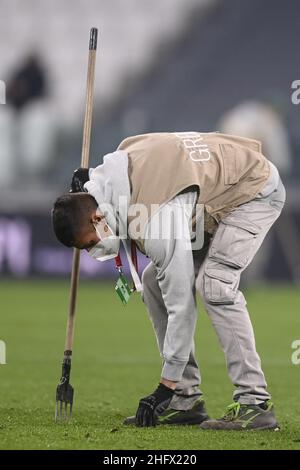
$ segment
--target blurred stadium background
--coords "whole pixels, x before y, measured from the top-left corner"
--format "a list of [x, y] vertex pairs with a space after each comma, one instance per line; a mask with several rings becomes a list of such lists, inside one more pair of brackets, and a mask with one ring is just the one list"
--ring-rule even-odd
[[[288, 201], [285, 211], [253, 267], [243, 281], [285, 281], [298, 283], [300, 278], [300, 231], [299, 198], [300, 160], [299, 107], [291, 102], [292, 82], [298, 78], [297, 45], [300, 38], [299, 24], [300, 6], [298, 2], [289, 2], [288, 6], [283, 0], [226, 0], [171, 0], [147, 1], [134, 0], [72, 1], [0, 0], [0, 79], [6, 83], [6, 105], [0, 105], [0, 272], [2, 276], [22, 278], [29, 276], [66, 277], [70, 270], [71, 252], [57, 244], [51, 231], [50, 212], [54, 199], [67, 190], [73, 169], [79, 167], [84, 107], [88, 35], [90, 26], [99, 27], [100, 39], [96, 70], [95, 101], [90, 165], [99, 165], [104, 154], [115, 149], [121, 140], [128, 135], [154, 131], [219, 130], [256, 137], [262, 140], [265, 153], [279, 167], [288, 191]], [[113, 263], [100, 264], [82, 256], [81, 275], [89, 278], [113, 275]]]

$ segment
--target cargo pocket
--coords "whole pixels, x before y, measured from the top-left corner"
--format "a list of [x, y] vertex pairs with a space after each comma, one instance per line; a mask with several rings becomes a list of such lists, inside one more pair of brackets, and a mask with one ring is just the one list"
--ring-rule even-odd
[[224, 181], [225, 185], [232, 185], [238, 183], [239, 179], [238, 163], [237, 156], [237, 152], [236, 147], [229, 144], [221, 144], [219, 145], [222, 158], [223, 162], [224, 174]]
[[221, 221], [215, 235], [210, 249], [209, 256], [214, 259], [224, 264], [238, 269], [246, 267], [252, 256], [253, 250], [260, 227], [250, 221], [244, 220], [230, 215]]
[[234, 299], [236, 294], [236, 275], [228, 270], [227, 272], [225, 265], [223, 269], [206, 267], [205, 271], [204, 280], [204, 293], [205, 301], [212, 304], [218, 304], [229, 305], [234, 303]]

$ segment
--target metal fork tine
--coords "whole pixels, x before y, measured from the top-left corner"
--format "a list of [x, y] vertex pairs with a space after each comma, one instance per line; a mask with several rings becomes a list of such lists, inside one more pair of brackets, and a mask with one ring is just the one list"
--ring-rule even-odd
[[55, 421], [59, 420], [58, 419], [58, 401], [56, 401], [55, 414]]
[[72, 415], [72, 403], [70, 403], [66, 400], [58, 400], [56, 401], [55, 414], [55, 421], [68, 421], [71, 419]]
[[[65, 356], [63, 361], [62, 368], [62, 375], [59, 383], [56, 390], [56, 408], [55, 417], [56, 421], [67, 421], [71, 419], [72, 409], [74, 394], [74, 390], [72, 386], [69, 382], [71, 365], [71, 360], [69, 356]], [[70, 414], [69, 411], [69, 404], [70, 406]]]

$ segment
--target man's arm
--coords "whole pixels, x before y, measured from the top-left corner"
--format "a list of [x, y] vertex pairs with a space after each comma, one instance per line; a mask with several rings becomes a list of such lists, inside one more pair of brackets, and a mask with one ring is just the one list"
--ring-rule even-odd
[[[167, 407], [169, 403], [177, 382], [180, 381], [191, 351], [197, 316], [194, 286], [194, 267], [190, 239], [189, 222], [191, 215], [191, 210], [196, 201], [196, 193], [191, 192], [177, 196], [152, 217], [146, 232], [145, 251], [155, 265], [157, 272], [157, 279], [168, 314], [168, 323], [164, 342], [163, 353], [164, 363], [160, 383], [165, 387], [163, 396], [164, 402], [158, 403], [156, 396], [157, 390], [147, 397], [141, 400], [137, 411], [136, 420], [138, 426], [150, 426], [155, 424], [154, 416], [158, 408]], [[149, 407], [152, 402], [156, 404], [149, 413]]]
[[[168, 322], [163, 351], [164, 366], [162, 372], [162, 378], [168, 381], [176, 382], [181, 380], [182, 374], [189, 357], [191, 351], [197, 316], [194, 286], [195, 280], [193, 258], [190, 240], [189, 222], [191, 215], [191, 207], [195, 205], [196, 193], [191, 192], [179, 195], [162, 208], [151, 220], [146, 235], [150, 234], [155, 235], [157, 239], [147, 238], [145, 242], [146, 254], [152, 259], [157, 271], [157, 279], [168, 314]], [[159, 232], [159, 223], [162, 230]]]

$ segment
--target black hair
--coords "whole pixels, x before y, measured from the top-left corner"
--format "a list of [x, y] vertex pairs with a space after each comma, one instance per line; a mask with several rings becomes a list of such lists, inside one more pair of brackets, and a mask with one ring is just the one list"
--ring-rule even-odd
[[86, 193], [73, 193], [67, 194], [58, 197], [54, 204], [52, 212], [52, 223], [54, 232], [58, 240], [67, 247], [71, 247], [75, 246], [76, 239], [79, 233], [87, 223], [89, 213], [96, 209], [97, 203], [93, 197]]

